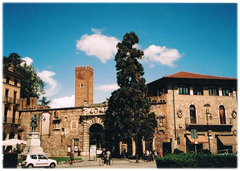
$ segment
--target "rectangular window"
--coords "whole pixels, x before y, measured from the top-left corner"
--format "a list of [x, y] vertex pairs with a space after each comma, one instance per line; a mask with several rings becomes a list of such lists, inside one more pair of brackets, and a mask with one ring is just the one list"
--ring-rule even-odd
[[216, 86], [209, 86], [209, 95], [218, 95], [218, 87]]
[[10, 77], [6, 76], [6, 83], [10, 84], [9, 83], [10, 81]]
[[189, 95], [189, 87], [185, 85], [179, 85], [178, 88], [178, 93], [181, 94]]
[[194, 95], [203, 95], [203, 87], [198, 85], [194, 85], [193, 88]]
[[225, 96], [229, 96], [232, 92], [232, 88], [231, 88], [228, 86], [223, 86], [222, 89], [222, 95]]
[[14, 91], [13, 103], [16, 104], [17, 100], [17, 93], [18, 92]]
[[14, 85], [17, 86], [18, 82], [18, 80], [16, 78], [14, 81]]

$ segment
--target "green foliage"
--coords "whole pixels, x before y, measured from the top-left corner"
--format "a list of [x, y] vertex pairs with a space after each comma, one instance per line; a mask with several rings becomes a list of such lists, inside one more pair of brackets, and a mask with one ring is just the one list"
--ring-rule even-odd
[[[69, 162], [71, 160], [70, 157], [49, 157], [49, 159], [53, 159], [57, 161], [57, 163], [64, 161], [65, 161]], [[76, 158], [75, 156], [74, 160], [82, 160], [82, 158]]]
[[173, 154], [180, 154], [185, 153], [181, 150], [176, 148], [176, 150], [175, 148]]
[[40, 105], [47, 106], [48, 106], [51, 101], [47, 101], [47, 98], [43, 96], [42, 99], [43, 100], [38, 100], [40, 103]]
[[134, 32], [130, 32], [125, 34], [122, 42], [118, 43], [117, 46], [118, 51], [115, 57], [117, 74], [117, 82], [120, 88], [113, 92], [109, 100], [108, 107], [106, 112], [104, 124], [105, 128], [105, 138], [109, 141], [122, 141], [126, 142], [130, 139], [136, 136], [136, 123], [139, 138], [143, 137], [146, 139], [151, 139], [153, 136], [154, 130], [157, 125], [154, 113], [149, 114], [150, 107], [150, 103], [147, 97], [147, 91], [148, 91], [145, 78], [143, 77], [144, 73], [144, 70], [141, 64], [138, 60], [142, 59], [143, 51], [132, 47], [140, 41], [137, 36]]
[[21, 82], [21, 98], [25, 98], [35, 97], [40, 98], [38, 97], [42, 94], [45, 94], [44, 88], [45, 84], [37, 74], [36, 71], [32, 65], [28, 65], [25, 63], [23, 63], [23, 61], [20, 56], [16, 53], [12, 53], [8, 56], [10, 57], [3, 57], [3, 67], [4, 69], [8, 69], [9, 63], [13, 63], [14, 65], [14, 72], [15, 72], [24, 76]]
[[183, 153], [181, 154], [170, 154], [163, 157], [158, 157], [156, 160], [157, 168], [236, 168], [237, 166], [237, 156], [233, 155], [216, 155], [196, 154], [189, 154]]

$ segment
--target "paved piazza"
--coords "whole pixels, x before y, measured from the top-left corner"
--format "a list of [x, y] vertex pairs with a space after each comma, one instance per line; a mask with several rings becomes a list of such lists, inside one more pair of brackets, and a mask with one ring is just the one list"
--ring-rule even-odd
[[88, 161], [88, 160], [78, 163], [74, 163], [73, 165], [65, 164], [58, 165], [56, 168], [83, 168], [87, 169], [98, 168], [104, 169], [113, 168], [119, 168], [117, 169], [124, 168], [157, 168], [156, 165], [156, 161], [148, 162], [144, 162], [143, 160], [139, 160], [139, 163], [135, 163], [136, 160], [123, 159], [119, 159], [115, 158], [113, 160], [113, 165], [104, 166], [100, 166], [99, 163], [99, 159], [98, 157], [97, 161]]

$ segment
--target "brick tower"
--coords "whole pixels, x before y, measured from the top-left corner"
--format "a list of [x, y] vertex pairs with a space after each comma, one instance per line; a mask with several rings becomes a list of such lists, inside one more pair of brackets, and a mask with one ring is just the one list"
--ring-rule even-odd
[[75, 67], [75, 107], [83, 105], [86, 98], [88, 104], [92, 104], [93, 102], [93, 68], [92, 68], [89, 66], [82, 66], [78, 67]]

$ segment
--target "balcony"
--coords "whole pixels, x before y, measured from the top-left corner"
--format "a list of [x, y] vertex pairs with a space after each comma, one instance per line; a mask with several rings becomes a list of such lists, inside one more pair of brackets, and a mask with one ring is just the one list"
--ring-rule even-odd
[[197, 118], [195, 122], [194, 121], [190, 122], [190, 118], [188, 116], [185, 120], [186, 130], [196, 129], [200, 131], [205, 131], [210, 130], [219, 132], [224, 131], [231, 131], [231, 129], [233, 125], [233, 118], [226, 118], [226, 122], [225, 124], [221, 124], [219, 118], [214, 118], [210, 119], [209, 118], [207, 122], [207, 118]]
[[3, 96], [3, 102], [6, 104], [11, 104], [20, 105], [20, 99], [18, 99], [10, 97]]
[[11, 124], [20, 125], [21, 123], [21, 119], [11, 118], [5, 118], [4, 116], [3, 121], [3, 123], [6, 124]]

